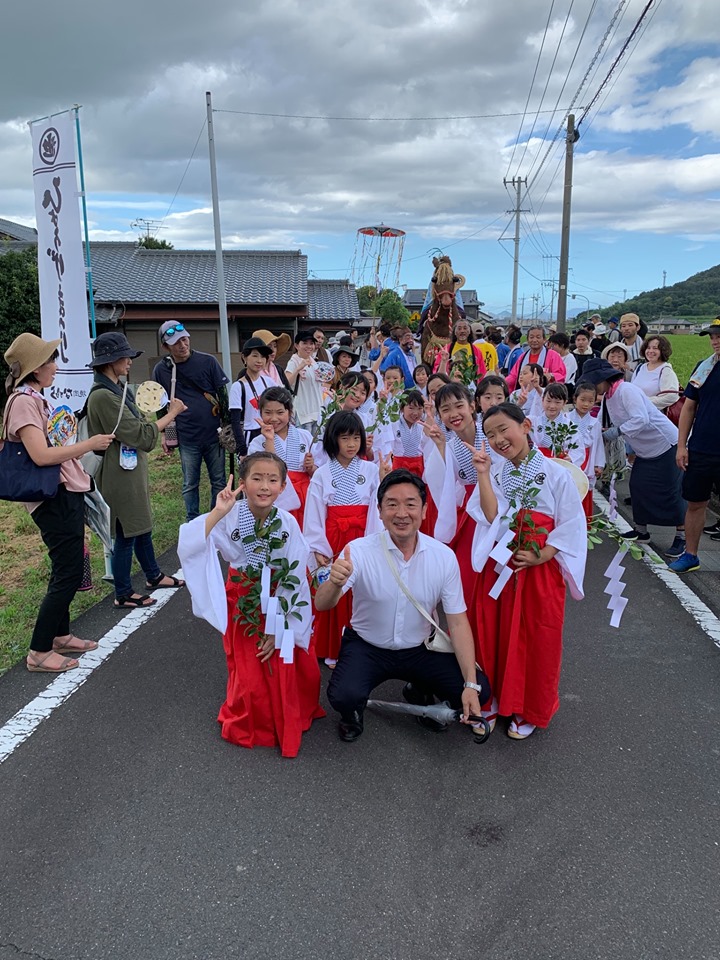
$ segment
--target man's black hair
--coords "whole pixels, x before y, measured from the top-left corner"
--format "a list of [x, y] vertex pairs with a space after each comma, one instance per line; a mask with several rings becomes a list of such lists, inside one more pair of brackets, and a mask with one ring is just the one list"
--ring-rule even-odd
[[426, 502], [427, 498], [427, 490], [426, 485], [422, 479], [415, 474], [405, 468], [399, 468], [389, 472], [380, 483], [377, 491], [378, 507], [381, 506], [385, 495], [390, 487], [401, 484], [410, 484], [416, 487], [420, 495], [423, 506]]

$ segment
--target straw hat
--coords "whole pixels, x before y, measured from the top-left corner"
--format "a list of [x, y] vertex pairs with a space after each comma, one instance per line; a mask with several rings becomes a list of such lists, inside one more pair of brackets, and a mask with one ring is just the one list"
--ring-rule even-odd
[[5, 383], [9, 390], [14, 384], [25, 379], [28, 375], [49, 361], [58, 348], [61, 340], [46, 341], [28, 332], [24, 332], [15, 339], [4, 353], [4, 358], [10, 370], [10, 375]]
[[253, 331], [252, 337], [260, 339], [268, 346], [273, 342], [277, 342], [277, 356], [280, 357], [290, 350], [292, 342], [290, 337], [285, 331], [280, 334], [276, 334], [264, 329]]

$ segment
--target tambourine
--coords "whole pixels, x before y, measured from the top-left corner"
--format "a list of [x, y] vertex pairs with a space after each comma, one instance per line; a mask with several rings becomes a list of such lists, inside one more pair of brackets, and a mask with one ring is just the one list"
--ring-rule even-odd
[[168, 394], [161, 384], [155, 381], [145, 381], [137, 387], [135, 402], [138, 408], [143, 414], [148, 414], [155, 413], [168, 405], [169, 401]]
[[581, 500], [585, 498], [589, 490], [589, 482], [588, 478], [580, 468], [569, 460], [560, 458], [550, 458], [554, 463], [559, 465], [570, 472], [571, 476], [580, 496]]

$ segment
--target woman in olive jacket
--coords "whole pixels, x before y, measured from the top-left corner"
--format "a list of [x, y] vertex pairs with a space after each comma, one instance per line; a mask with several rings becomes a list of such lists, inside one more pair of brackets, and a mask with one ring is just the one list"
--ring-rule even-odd
[[161, 573], [155, 557], [152, 539], [152, 517], [149, 493], [147, 454], [157, 445], [159, 432], [187, 408], [181, 400], [173, 399], [169, 404], [168, 413], [153, 423], [146, 421], [131, 398], [119, 383], [120, 377], [127, 377], [133, 360], [143, 351], [133, 351], [124, 335], [117, 333], [107, 333], [98, 337], [93, 344], [93, 359], [90, 365], [95, 371], [94, 383], [87, 400], [88, 429], [91, 434], [100, 432], [99, 424], [109, 424], [108, 432], [114, 431], [115, 439], [104, 455], [102, 464], [95, 478], [97, 485], [111, 512], [111, 529], [114, 539], [112, 559], [116, 608], [133, 608], [153, 605], [156, 601], [146, 594], [133, 592], [130, 576], [133, 552], [146, 575], [146, 590], [184, 586], [185, 582]]

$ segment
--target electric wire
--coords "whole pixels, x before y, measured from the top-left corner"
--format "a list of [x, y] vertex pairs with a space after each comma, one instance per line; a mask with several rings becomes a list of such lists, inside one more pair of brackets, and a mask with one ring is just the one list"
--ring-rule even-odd
[[[470, 120], [491, 119], [524, 116], [521, 112], [504, 112], [488, 114], [441, 116], [416, 116], [394, 117], [354, 116], [310, 115], [275, 113], [237, 110], [225, 108], [213, 108], [213, 113], [224, 113], [245, 116], [261, 117], [279, 119], [298, 119], [332, 121], [360, 122], [425, 122], [429, 121], [438, 122], [448, 122], [460, 120]], [[543, 110], [539, 113], [548, 113], [553, 111]], [[563, 112], [559, 109], [554, 112]]]
[[184, 170], [179, 183], [176, 189], [169, 206], [164, 216], [161, 221], [161, 227], [169, 215], [174, 205], [176, 199], [182, 186], [196, 152], [199, 143], [207, 124], [207, 118], [205, 118], [197, 137], [191, 153]]

